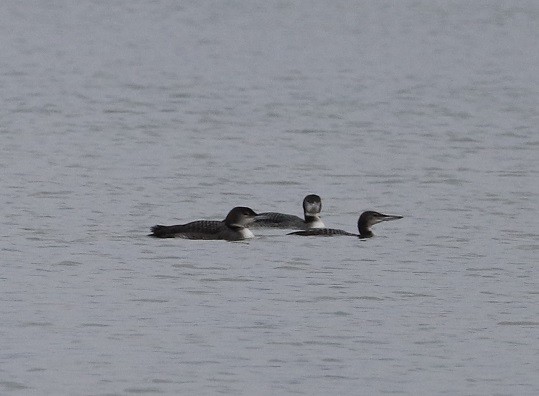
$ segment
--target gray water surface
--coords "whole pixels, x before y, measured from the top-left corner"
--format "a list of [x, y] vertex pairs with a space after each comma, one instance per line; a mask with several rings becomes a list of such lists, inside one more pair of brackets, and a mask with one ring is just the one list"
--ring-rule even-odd
[[[0, 171], [1, 264], [0, 269], [0, 394], [124, 395], [128, 394], [329, 395], [386, 394], [539, 395], [539, 294], [537, 265], [539, 248], [539, 88], [537, 80], [539, 5], [536, 1], [317, 1], [149, 2], [120, 0], [76, 2], [5, 1], [0, 9]], [[310, 192], [322, 196], [324, 224], [354, 232], [358, 215], [367, 208], [404, 216], [403, 220], [377, 225], [373, 239], [289, 237], [281, 230], [256, 230], [257, 238], [245, 242], [158, 240], [146, 237], [151, 225], [182, 223], [198, 219], [222, 219], [234, 205], [301, 215], [301, 200]]]

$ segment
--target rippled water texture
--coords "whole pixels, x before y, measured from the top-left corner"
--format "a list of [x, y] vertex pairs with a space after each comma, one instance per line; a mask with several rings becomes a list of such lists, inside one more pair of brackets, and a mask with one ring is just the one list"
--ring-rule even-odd
[[[1, 265], [0, 270], [0, 394], [124, 395], [133, 394], [355, 395], [360, 394], [539, 395], [538, 229], [539, 197], [538, 3], [534, 1], [321, 1], [217, 2], [132, 1], [40, 2], [7, 0], [0, 9], [0, 170]], [[322, 219], [327, 226], [354, 232], [360, 211], [371, 209], [404, 216], [402, 220], [377, 225], [373, 239], [289, 237], [281, 230], [256, 230], [257, 238], [246, 242], [159, 240], [146, 237], [152, 224], [176, 224], [198, 219], [222, 219], [234, 205], [301, 215], [301, 200], [311, 192], [323, 199]]]

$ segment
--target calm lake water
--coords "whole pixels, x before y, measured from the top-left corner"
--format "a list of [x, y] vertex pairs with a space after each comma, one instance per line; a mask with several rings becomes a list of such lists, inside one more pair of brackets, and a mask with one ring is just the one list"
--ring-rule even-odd
[[[0, 9], [0, 170], [1, 265], [0, 270], [0, 394], [94, 395], [162, 394], [179, 395], [356, 395], [360, 394], [539, 395], [539, 130], [539, 47], [539, 3], [535, 1], [229, 1], [126, 1], [44, 2], [7, 0]], [[159, 240], [146, 237], [151, 225], [182, 223], [198, 219], [222, 219], [234, 205], [301, 215], [301, 200], [310, 192], [322, 196], [324, 224], [354, 232], [358, 215], [367, 208], [405, 216], [402, 220], [376, 226], [373, 239], [290, 237], [280, 230], [256, 230], [257, 238], [246, 242]]]

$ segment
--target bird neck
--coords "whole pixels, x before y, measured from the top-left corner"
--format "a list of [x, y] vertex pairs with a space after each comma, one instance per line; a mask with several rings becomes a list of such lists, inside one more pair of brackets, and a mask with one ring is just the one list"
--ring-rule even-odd
[[369, 228], [369, 227], [363, 224], [359, 223], [358, 226], [359, 233], [361, 238], [369, 238], [373, 236], [374, 235], [372, 231]]
[[320, 219], [319, 215], [314, 215], [305, 213], [304, 215], [305, 219], [305, 222], [308, 223], [315, 222]]

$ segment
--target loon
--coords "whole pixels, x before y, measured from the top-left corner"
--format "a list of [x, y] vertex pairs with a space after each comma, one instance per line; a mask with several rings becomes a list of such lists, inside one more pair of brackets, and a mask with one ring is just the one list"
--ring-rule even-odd
[[272, 212], [261, 213], [256, 217], [252, 227], [257, 228], [265, 227], [287, 229], [299, 229], [306, 230], [312, 228], [321, 228], [325, 227], [324, 223], [320, 220], [321, 205], [321, 199], [318, 195], [310, 194], [305, 197], [303, 201], [304, 219], [294, 215]]
[[342, 235], [349, 236], [353, 236], [361, 238], [369, 238], [375, 235], [369, 228], [380, 222], [404, 218], [402, 216], [392, 215], [387, 215], [373, 211], [365, 211], [360, 216], [358, 220], [358, 225], [359, 235], [347, 232], [343, 230], [326, 228], [311, 229], [303, 231], [298, 231], [287, 234], [290, 235], [313, 236], [337, 236]]
[[247, 207], [236, 207], [231, 210], [223, 221], [200, 220], [181, 225], [174, 225], [170, 226], [158, 225], [151, 227], [152, 232], [149, 236], [160, 238], [178, 238], [208, 240], [219, 240], [236, 241], [255, 237], [248, 227], [254, 220], [257, 214], [251, 209]]

